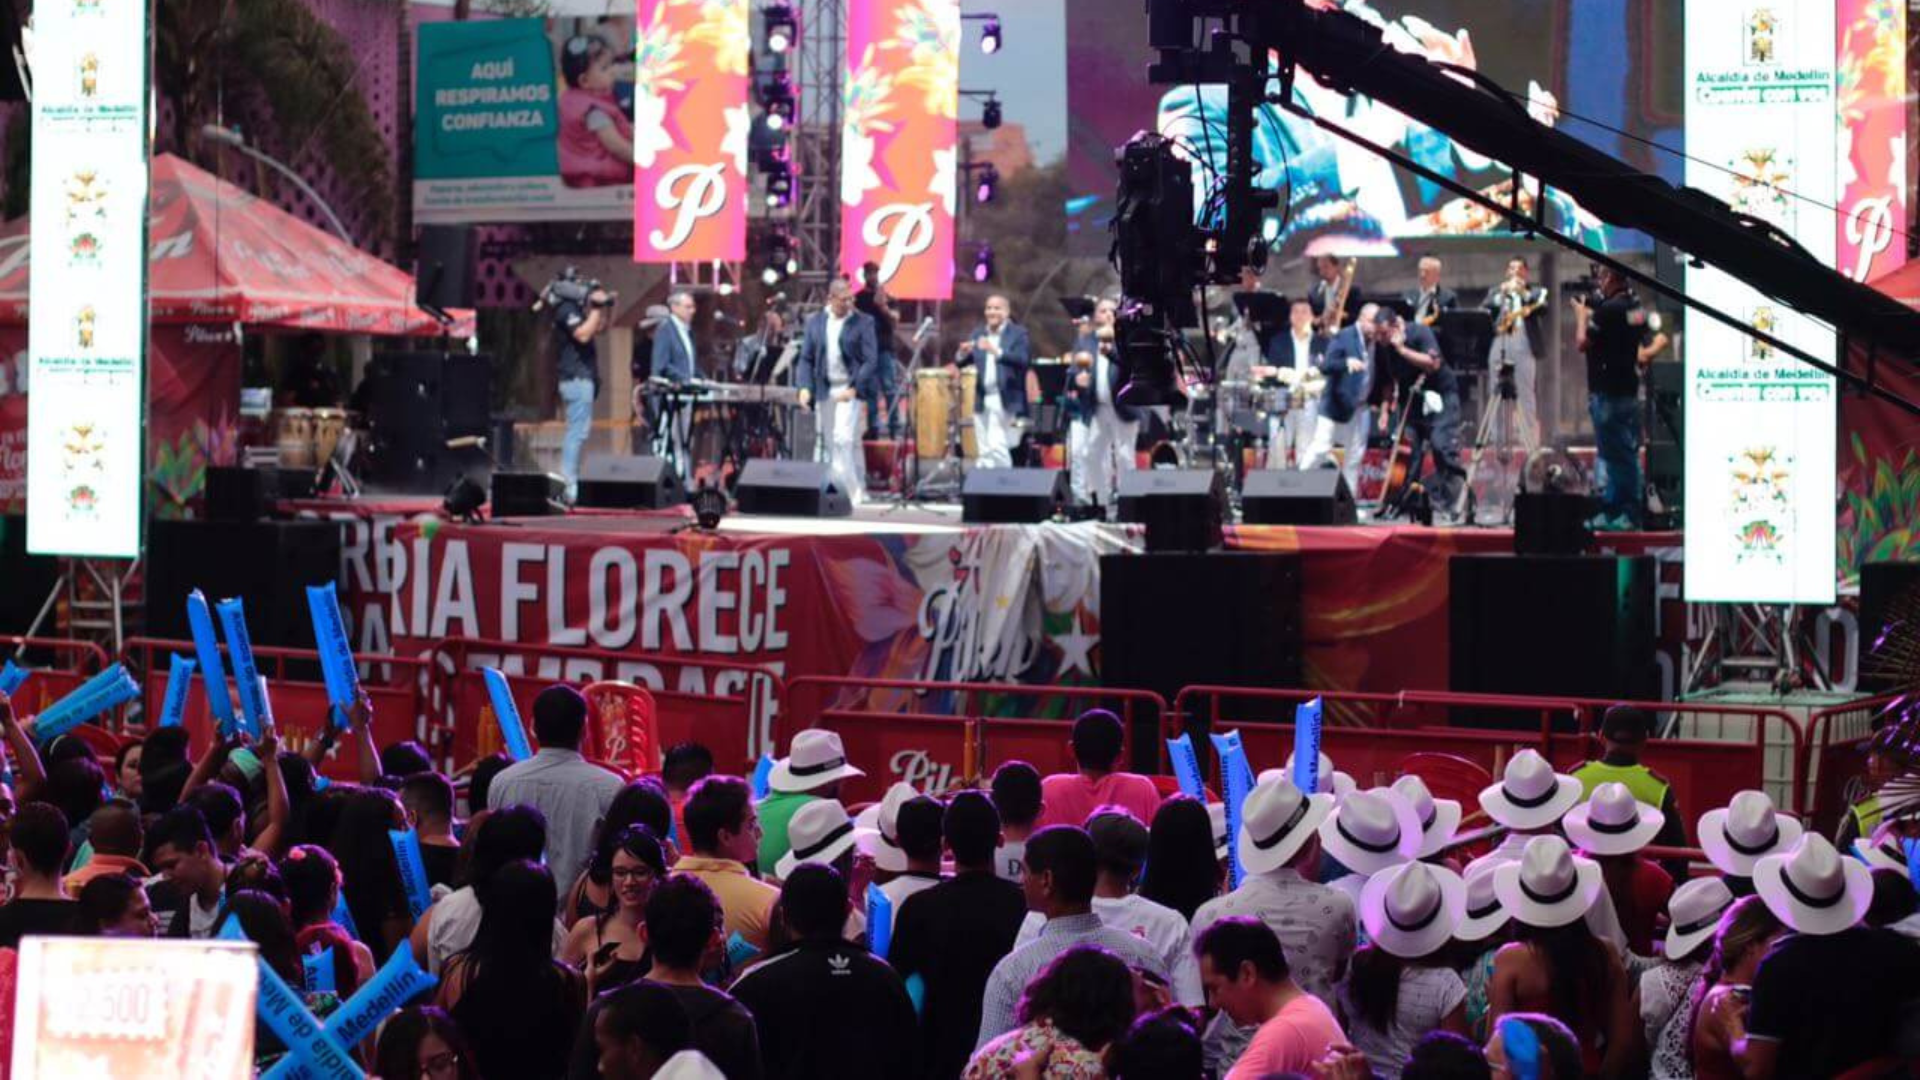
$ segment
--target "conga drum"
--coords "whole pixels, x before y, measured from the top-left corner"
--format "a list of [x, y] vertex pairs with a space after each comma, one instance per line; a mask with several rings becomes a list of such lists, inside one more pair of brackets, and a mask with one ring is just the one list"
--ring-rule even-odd
[[976, 428], [974, 421], [978, 370], [974, 366], [961, 370], [959, 401], [963, 456], [969, 460], [977, 459], [979, 455]]
[[311, 463], [315, 468], [323, 468], [331, 459], [339, 442], [347, 427], [348, 416], [345, 410], [334, 408], [313, 409], [313, 459]]
[[914, 393], [914, 431], [918, 457], [925, 460], [941, 459], [947, 453], [950, 415], [953, 404], [953, 376], [945, 370], [923, 370], [915, 374]]
[[290, 468], [311, 468], [315, 465], [314, 456], [315, 410], [295, 407], [277, 410], [274, 417], [276, 442], [279, 465]]

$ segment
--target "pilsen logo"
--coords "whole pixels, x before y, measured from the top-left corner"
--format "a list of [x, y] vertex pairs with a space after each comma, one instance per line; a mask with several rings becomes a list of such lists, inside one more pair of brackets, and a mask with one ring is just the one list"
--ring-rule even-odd
[[954, 769], [952, 765], [935, 762], [927, 751], [909, 749], [895, 753], [889, 763], [889, 769], [896, 780], [909, 784], [917, 790], [930, 795], [941, 794], [953, 787], [953, 777]]
[[882, 282], [890, 281], [904, 262], [931, 249], [937, 232], [932, 212], [932, 202], [914, 204], [889, 204], [878, 209], [865, 220], [862, 230], [862, 241], [868, 249], [880, 249], [879, 278]]
[[650, 240], [657, 251], [675, 250], [687, 241], [700, 220], [717, 215], [725, 206], [727, 192], [724, 177], [725, 162], [710, 164], [687, 164], [668, 170], [658, 181], [655, 191], [655, 203], [663, 210], [678, 210], [669, 232], [651, 231]]
[[1027, 670], [1036, 658], [1041, 644], [1036, 635], [1027, 632], [1017, 614], [1011, 614], [1011, 625], [1004, 625], [996, 641], [987, 641], [990, 606], [1005, 604], [1003, 597], [989, 595], [995, 587], [984, 570], [979, 546], [985, 539], [969, 539], [950, 553], [954, 566], [952, 583], [927, 590], [920, 606], [917, 625], [921, 638], [930, 644], [921, 678], [932, 680], [969, 680], [1006, 681]]
[[1866, 281], [1870, 276], [1875, 259], [1891, 247], [1894, 232], [1892, 202], [1892, 196], [1865, 197], [1856, 201], [1845, 219], [1845, 233], [1848, 243], [1857, 246], [1856, 262], [1849, 274], [1856, 281]]

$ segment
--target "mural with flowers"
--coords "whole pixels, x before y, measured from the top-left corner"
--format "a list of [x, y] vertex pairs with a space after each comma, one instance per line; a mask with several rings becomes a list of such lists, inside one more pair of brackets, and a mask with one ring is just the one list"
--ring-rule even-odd
[[864, 263], [875, 262], [892, 295], [906, 299], [951, 299], [954, 275], [956, 152], [961, 24], [959, 0], [850, 0], [847, 7], [847, 75], [843, 87], [841, 188], [842, 209], [841, 263], [846, 272], [857, 277]]
[[750, 18], [749, 0], [638, 0], [634, 65], [635, 261], [649, 263], [744, 259], [746, 254], [747, 166]]
[[1839, 0], [1836, 11], [1839, 173], [1842, 195], [1838, 217], [1838, 267], [1857, 281], [1869, 281], [1890, 273], [1906, 262], [1908, 221], [1906, 4], [1901, 0]]

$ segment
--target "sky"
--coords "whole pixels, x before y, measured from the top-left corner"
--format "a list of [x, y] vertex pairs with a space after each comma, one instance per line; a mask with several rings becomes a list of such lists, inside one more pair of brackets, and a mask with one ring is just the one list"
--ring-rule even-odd
[[[1063, 157], [1067, 146], [1065, 0], [962, 0], [963, 14], [998, 13], [1004, 34], [1001, 52], [990, 56], [979, 52], [980, 20], [967, 21], [960, 73], [963, 90], [995, 90], [1001, 100], [1005, 122], [1024, 124], [1036, 161], [1047, 165]], [[979, 119], [980, 102], [963, 97], [960, 116], [964, 120]]]

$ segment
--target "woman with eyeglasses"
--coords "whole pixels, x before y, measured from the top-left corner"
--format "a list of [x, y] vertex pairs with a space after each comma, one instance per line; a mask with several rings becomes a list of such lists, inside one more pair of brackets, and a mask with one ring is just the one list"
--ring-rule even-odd
[[481, 1080], [462, 1034], [447, 1013], [435, 1007], [410, 1007], [397, 1013], [383, 1024], [378, 1034], [374, 1073], [385, 1080]]
[[561, 961], [586, 971], [590, 998], [643, 977], [652, 967], [642, 929], [646, 905], [655, 885], [667, 875], [665, 854], [656, 836], [645, 825], [630, 825], [615, 837], [608, 875], [613, 903], [611, 911], [581, 918], [573, 926], [560, 952]]

